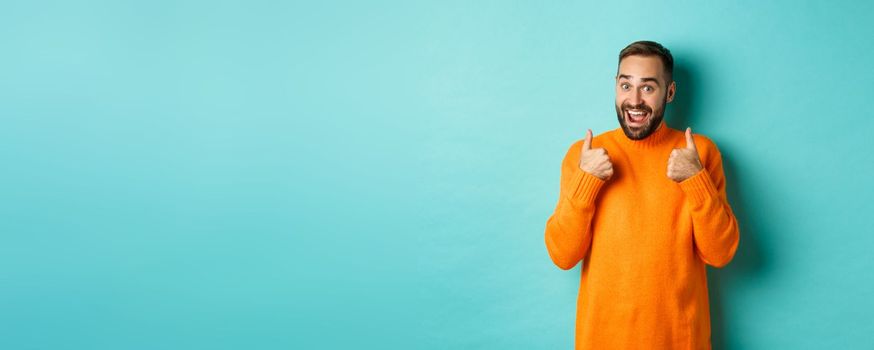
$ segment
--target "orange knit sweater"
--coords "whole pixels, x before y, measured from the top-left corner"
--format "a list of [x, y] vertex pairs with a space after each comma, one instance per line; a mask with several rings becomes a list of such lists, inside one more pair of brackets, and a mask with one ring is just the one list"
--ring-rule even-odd
[[686, 147], [684, 132], [668, 127], [663, 120], [658, 129], [644, 140], [631, 140], [618, 128], [593, 137], [591, 148], [605, 147], [613, 165], [614, 173], [611, 179], [604, 181], [579, 169], [582, 139], [571, 145], [562, 163], [560, 193], [556, 209], [546, 222], [545, 241], [549, 256], [558, 267], [567, 271], [583, 260], [577, 305], [575, 349], [710, 349], [710, 316], [705, 264], [721, 268], [733, 258], [739, 242], [738, 225], [726, 198], [721, 153], [710, 139], [699, 134], [693, 136], [704, 170], [677, 184], [666, 176], [668, 159], [672, 149]]

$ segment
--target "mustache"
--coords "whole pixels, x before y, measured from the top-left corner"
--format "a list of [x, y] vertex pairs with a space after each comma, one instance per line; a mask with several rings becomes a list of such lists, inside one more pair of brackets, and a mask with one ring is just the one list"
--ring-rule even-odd
[[639, 105], [623, 104], [621, 109], [626, 110], [632, 109], [643, 110], [647, 112], [651, 114], [652, 110], [649, 106], [642, 102], [643, 103], [637, 104]]

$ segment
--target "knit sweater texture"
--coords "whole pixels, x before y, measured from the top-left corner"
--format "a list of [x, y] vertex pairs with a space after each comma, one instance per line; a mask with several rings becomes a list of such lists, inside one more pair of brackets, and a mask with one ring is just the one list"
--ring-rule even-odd
[[692, 134], [704, 169], [679, 183], [667, 178], [667, 164], [672, 149], [687, 147], [684, 132], [670, 128], [662, 120], [657, 130], [643, 140], [631, 140], [618, 128], [593, 137], [591, 147], [606, 149], [615, 173], [606, 182], [580, 169], [579, 162], [583, 140], [578, 140], [570, 146], [562, 162], [559, 198], [555, 209], [546, 222], [545, 242], [549, 256], [556, 266], [567, 271], [582, 262], [576, 314], [575, 349], [710, 349], [710, 319], [706, 265], [721, 268], [732, 260], [739, 243], [738, 224], [727, 200], [721, 154], [713, 141], [701, 134]]

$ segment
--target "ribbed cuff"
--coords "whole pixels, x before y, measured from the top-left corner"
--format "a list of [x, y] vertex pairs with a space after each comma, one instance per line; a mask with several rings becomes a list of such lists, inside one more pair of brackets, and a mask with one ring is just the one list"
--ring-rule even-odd
[[607, 182], [599, 178], [580, 169], [576, 169], [568, 184], [568, 190], [565, 194], [569, 199], [578, 205], [590, 204], [594, 203], [600, 188]]
[[679, 185], [686, 195], [692, 200], [693, 204], [699, 205], [704, 203], [704, 201], [717, 195], [717, 191], [707, 169], [703, 169], [694, 175], [680, 182]]

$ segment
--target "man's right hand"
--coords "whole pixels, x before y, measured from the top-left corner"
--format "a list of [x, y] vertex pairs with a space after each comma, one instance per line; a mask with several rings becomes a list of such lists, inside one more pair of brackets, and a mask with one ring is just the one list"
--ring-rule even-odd
[[579, 165], [580, 169], [605, 181], [610, 179], [613, 174], [613, 169], [612, 164], [606, 150], [602, 148], [591, 149], [592, 133], [590, 129], [588, 129], [582, 147]]

